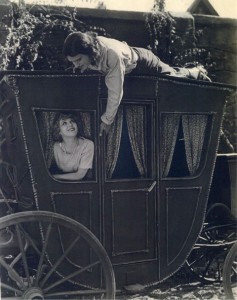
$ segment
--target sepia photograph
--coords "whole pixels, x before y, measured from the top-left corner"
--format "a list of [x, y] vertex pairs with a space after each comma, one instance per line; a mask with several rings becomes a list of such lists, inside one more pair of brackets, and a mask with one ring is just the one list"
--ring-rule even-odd
[[11, 0], [0, 0], [0, 300], [34, 300], [38, 299], [71, 300], [157, 300], [237, 300], [237, 0]]

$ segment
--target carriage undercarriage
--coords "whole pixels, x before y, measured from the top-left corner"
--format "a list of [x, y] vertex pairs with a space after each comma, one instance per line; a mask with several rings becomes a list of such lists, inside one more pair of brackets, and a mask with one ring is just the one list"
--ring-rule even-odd
[[[64, 216], [49, 212], [39, 211], [29, 211], [11, 214], [2, 218], [0, 223], [1, 243], [1, 255], [0, 259], [1, 271], [1, 281], [2, 299], [115, 299], [116, 291], [115, 279], [112, 265], [106, 252], [96, 237], [84, 226]], [[227, 299], [235, 299], [237, 292], [237, 273], [236, 222], [232, 218], [228, 224], [209, 226], [211, 224], [205, 223], [199, 238], [185, 264], [197, 280], [205, 284], [217, 282], [223, 282], [224, 289]], [[48, 259], [47, 246], [54, 232], [66, 228], [75, 232], [75, 237], [59, 258], [52, 262]], [[73, 248], [78, 250], [76, 255], [80, 256], [81, 251], [90, 251], [94, 261], [76, 267], [72, 270], [65, 272], [59, 264], [64, 264]], [[40, 237], [35, 236], [36, 230], [39, 234], [43, 227], [47, 228], [46, 238], [40, 246]], [[94, 284], [98, 275], [98, 267], [103, 274], [103, 283]], [[88, 271], [92, 277], [92, 284], [88, 283], [87, 275]], [[27, 232], [27, 226], [36, 229], [31, 233]]]

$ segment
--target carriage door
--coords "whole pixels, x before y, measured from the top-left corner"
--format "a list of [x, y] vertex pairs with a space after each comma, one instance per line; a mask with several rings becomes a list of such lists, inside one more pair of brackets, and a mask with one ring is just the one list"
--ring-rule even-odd
[[[104, 244], [107, 251], [114, 266], [116, 276], [116, 280], [124, 284], [132, 284], [134, 279], [139, 280], [138, 276], [137, 267], [138, 263], [140, 270], [148, 266], [155, 257], [155, 199], [156, 191], [155, 170], [153, 169], [154, 153], [153, 108], [154, 104], [153, 101], [134, 102], [127, 100], [123, 100], [123, 104], [121, 104], [115, 120], [108, 134], [104, 140], [104, 162], [102, 178], [104, 188], [102, 197], [104, 205], [103, 216], [104, 224]], [[139, 272], [141, 276], [144, 276], [143, 272]], [[120, 275], [125, 277], [120, 279]], [[149, 269], [152, 274], [151, 269], [149, 265]]]

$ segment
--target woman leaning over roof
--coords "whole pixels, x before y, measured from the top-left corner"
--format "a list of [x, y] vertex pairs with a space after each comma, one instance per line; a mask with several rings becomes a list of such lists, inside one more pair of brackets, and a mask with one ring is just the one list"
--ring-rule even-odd
[[88, 32], [84, 33], [80, 32], [73, 32], [68, 35], [64, 42], [63, 53], [68, 60], [74, 65], [74, 69], [79, 68], [82, 73], [87, 70], [95, 70], [105, 75], [105, 82], [108, 89], [108, 96], [106, 110], [101, 117], [100, 136], [104, 130], [107, 133], [116, 115], [120, 103], [123, 96], [123, 86], [125, 74], [131, 72], [139, 74], [147, 74], [157, 75], [158, 73], [187, 78], [205, 80], [211, 81], [210, 80], [205, 69], [201, 66], [190, 68], [173, 68], [163, 62], [149, 50], [143, 48], [131, 47], [124, 42], [118, 41], [118, 40], [100, 36], [93, 32]]

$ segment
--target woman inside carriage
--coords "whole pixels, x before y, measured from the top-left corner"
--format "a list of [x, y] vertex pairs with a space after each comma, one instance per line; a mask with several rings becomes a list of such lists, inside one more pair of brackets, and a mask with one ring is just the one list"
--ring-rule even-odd
[[[53, 148], [54, 160], [58, 171], [56, 174], [53, 174], [54, 178], [62, 180], [82, 180], [87, 175], [89, 170], [92, 169], [94, 153], [94, 143], [90, 140], [83, 137], [80, 132], [80, 127], [78, 119], [75, 115], [68, 113], [59, 113], [55, 115], [53, 138], [55, 142]], [[55, 173], [55, 171], [51, 172]]]

